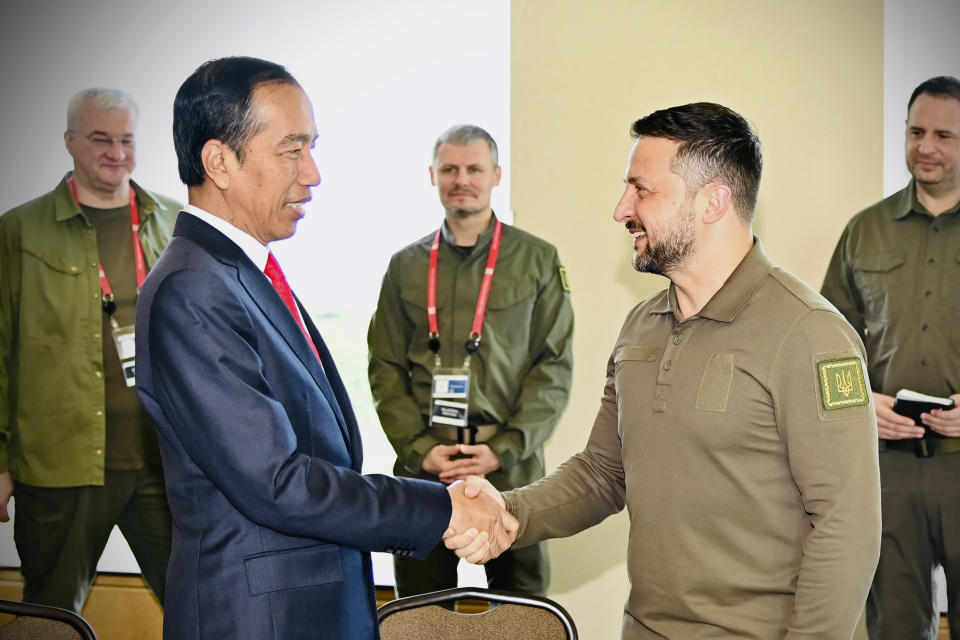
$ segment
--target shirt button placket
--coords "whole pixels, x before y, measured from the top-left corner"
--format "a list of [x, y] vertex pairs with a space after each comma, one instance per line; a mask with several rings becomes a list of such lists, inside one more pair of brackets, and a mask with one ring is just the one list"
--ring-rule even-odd
[[658, 374], [657, 385], [657, 390], [654, 402], [654, 411], [665, 411], [667, 399], [667, 395], [671, 385], [673, 364], [672, 360], [676, 357], [678, 350], [683, 338], [683, 334], [678, 325], [672, 332], [665, 345], [663, 357], [660, 364], [660, 370]]

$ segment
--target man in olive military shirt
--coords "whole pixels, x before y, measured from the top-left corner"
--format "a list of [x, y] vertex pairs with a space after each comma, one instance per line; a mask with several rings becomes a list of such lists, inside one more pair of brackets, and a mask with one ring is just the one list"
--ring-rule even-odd
[[54, 190], [0, 216], [0, 520], [7, 521], [10, 497], [15, 501], [14, 536], [24, 578], [23, 600], [80, 611], [96, 574], [97, 563], [114, 525], [120, 526], [150, 587], [162, 602], [171, 540], [171, 523], [154, 427], [136, 395], [132, 345], [138, 287], [170, 238], [179, 203], [143, 189], [129, 178], [135, 166], [135, 131], [139, 109], [127, 93], [110, 89], [87, 89], [74, 96], [68, 104], [65, 143], [75, 165]]
[[866, 346], [880, 441], [883, 524], [881, 556], [867, 606], [867, 627], [872, 640], [895, 640], [936, 637], [939, 620], [931, 578], [934, 567], [942, 566], [946, 575], [951, 638], [960, 638], [960, 408], [923, 413], [920, 420], [933, 431], [926, 457], [916, 455], [925, 429], [893, 411], [895, 393], [904, 388], [936, 396], [949, 396], [960, 406], [960, 198], [960, 79], [938, 76], [918, 85], [909, 100], [906, 127], [906, 162], [913, 178], [906, 188], [855, 215], [842, 234], [824, 281], [822, 292], [860, 333]]
[[[393, 255], [384, 278], [378, 305], [369, 328], [369, 377], [374, 401], [382, 426], [398, 455], [394, 474], [452, 483], [469, 475], [484, 475], [498, 488], [509, 489], [540, 479], [544, 473], [543, 447], [566, 405], [571, 382], [573, 315], [565, 276], [555, 248], [538, 237], [499, 222], [491, 209], [490, 196], [501, 175], [495, 140], [481, 127], [455, 124], [436, 140], [430, 175], [446, 213], [441, 228]], [[486, 568], [489, 587], [544, 595], [550, 574], [544, 543], [509, 552]], [[402, 596], [457, 586], [457, 557], [440, 544], [425, 561], [394, 556], [397, 591]], [[469, 385], [468, 398], [445, 397], [432, 404], [433, 376], [441, 369], [456, 376], [449, 387], [461, 381]], [[464, 404], [460, 415], [435, 418], [431, 427], [431, 411], [439, 405], [454, 412], [457, 402]], [[435, 302], [428, 305], [428, 280], [435, 283]], [[435, 254], [436, 278], [431, 278], [431, 253]], [[468, 344], [476, 348], [465, 367]], [[435, 327], [427, 309], [435, 308]]]
[[[622, 638], [687, 640], [721, 638], [850, 640], [859, 617], [877, 560], [879, 545], [879, 479], [873, 442], [877, 435], [860, 338], [830, 304], [800, 280], [770, 262], [751, 230], [762, 166], [760, 143], [744, 118], [719, 104], [699, 103], [659, 110], [635, 122], [625, 190], [613, 214], [632, 236], [635, 270], [666, 275], [671, 285], [631, 310], [610, 355], [603, 398], [586, 447], [539, 483], [503, 494], [507, 505], [521, 523], [517, 545], [576, 533], [627, 507], [631, 518], [627, 562], [631, 586], [623, 617]], [[474, 562], [486, 559], [484, 536], [449, 536], [447, 545]], [[468, 479], [471, 490], [493, 492], [483, 480]]]

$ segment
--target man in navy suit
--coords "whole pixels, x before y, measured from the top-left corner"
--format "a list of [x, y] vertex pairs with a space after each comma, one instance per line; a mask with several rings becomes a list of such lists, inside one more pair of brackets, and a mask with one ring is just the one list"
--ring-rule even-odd
[[175, 532], [169, 569], [164, 631], [166, 640], [215, 639], [248, 640], [316, 638], [368, 639], [378, 637], [369, 551], [377, 550], [415, 557], [426, 556], [445, 532], [479, 530], [496, 546], [504, 545], [515, 522], [492, 498], [475, 509], [458, 486], [360, 473], [362, 457], [360, 435], [348, 397], [331, 356], [308, 315], [290, 291], [267, 245], [292, 235], [319, 176], [310, 151], [317, 136], [310, 101], [294, 78], [281, 66], [254, 58], [226, 58], [202, 64], [181, 86], [174, 104], [174, 134], [181, 179], [188, 185], [189, 205], [180, 213], [170, 245], [151, 272], [140, 294], [136, 330], [138, 391], [157, 426]]

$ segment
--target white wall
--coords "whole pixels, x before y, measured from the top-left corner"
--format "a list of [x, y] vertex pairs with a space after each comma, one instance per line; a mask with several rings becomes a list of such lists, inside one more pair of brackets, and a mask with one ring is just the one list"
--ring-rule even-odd
[[[178, 178], [171, 133], [173, 96], [182, 81], [203, 61], [226, 55], [255, 55], [286, 65], [313, 101], [319, 137], [314, 155], [323, 178], [295, 237], [274, 247], [293, 286], [318, 321], [351, 389], [365, 441], [366, 471], [389, 472], [394, 456], [370, 408], [365, 375], [365, 330], [390, 253], [436, 228], [443, 214], [427, 173], [434, 139], [451, 123], [472, 122], [487, 128], [499, 143], [505, 179], [494, 193], [494, 208], [509, 221], [509, 118], [509, 0], [478, 3], [452, 3], [435, 0], [396, 2], [388, 0], [234, 0], [230, 2], [171, 0], [161, 3], [133, 0], [3, 0], [0, 13], [0, 212], [52, 189], [72, 165], [62, 143], [66, 102], [76, 91], [89, 86], [117, 87], [131, 92], [141, 106], [136, 179], [149, 188], [183, 199], [186, 193]], [[113, 543], [100, 568], [112, 570], [137, 570], [131, 559]], [[0, 532], [0, 565], [18, 564], [8, 527]]]
[[909, 179], [904, 157], [904, 140], [907, 102], [913, 90], [924, 80], [941, 75], [950, 75], [960, 78], [960, 0], [884, 0], [884, 197], [904, 188]]

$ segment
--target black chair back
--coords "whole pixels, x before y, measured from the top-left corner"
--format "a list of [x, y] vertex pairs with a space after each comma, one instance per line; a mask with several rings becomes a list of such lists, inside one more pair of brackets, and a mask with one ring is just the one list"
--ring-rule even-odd
[[[393, 600], [382, 605], [378, 610], [378, 616], [382, 640], [440, 640], [448, 638], [458, 640], [480, 640], [509, 638], [513, 640], [577, 640], [576, 628], [570, 614], [558, 604], [547, 598], [519, 593], [475, 588], [456, 588]], [[463, 613], [442, 607], [463, 599], [483, 600], [492, 606], [489, 610], [479, 613]]]
[[87, 621], [72, 611], [49, 606], [0, 599], [0, 613], [13, 614], [16, 618], [0, 625], [0, 640], [97, 640], [96, 635]]

